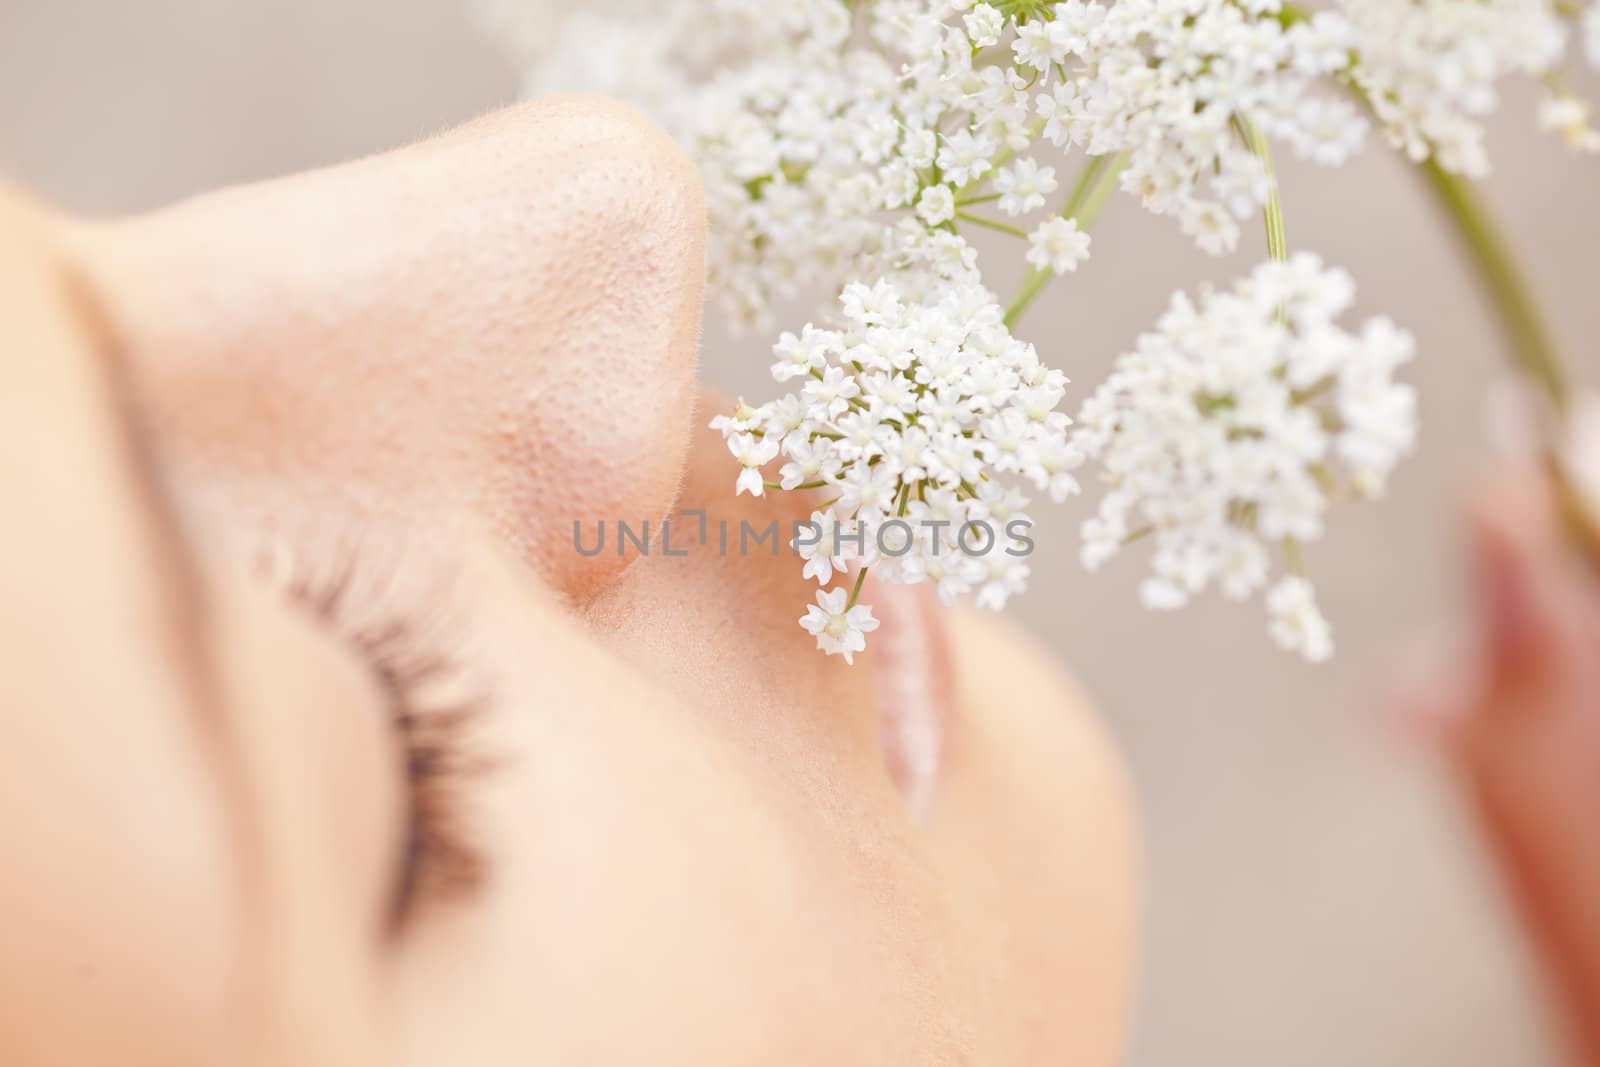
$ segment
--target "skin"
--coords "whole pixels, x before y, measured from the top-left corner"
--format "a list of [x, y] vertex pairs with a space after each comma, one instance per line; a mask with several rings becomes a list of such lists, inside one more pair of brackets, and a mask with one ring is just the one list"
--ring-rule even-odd
[[[524, 106], [388, 156], [201, 198], [142, 218], [88, 224], [0, 191], [0, 342], [11, 380], [0, 394], [0, 649], [0, 900], [0, 1061], [36, 1065], [774, 1064], [1114, 1064], [1124, 1045], [1136, 906], [1134, 831], [1124, 770], [1081, 695], [1047, 657], [996, 619], [946, 614], [880, 589], [887, 624], [854, 668], [819, 654], [794, 621], [810, 594], [792, 558], [582, 558], [569, 540], [574, 517], [651, 518], [703, 506], [711, 519], [803, 514], [807, 501], [731, 499], [734, 465], [706, 420], [726, 403], [694, 386], [704, 220], [693, 170], [656, 130], [612, 103], [558, 99]], [[465, 741], [479, 768], [447, 786], [444, 807], [480, 862], [472, 876], [428, 887], [396, 921], [394, 899], [411, 807], [383, 680], [347, 631], [400, 613], [417, 645], [445, 644], [459, 671], [437, 687], [476, 698]], [[937, 723], [943, 759], [916, 806], [882, 722]], [[341, 620], [331, 623], [284, 594], [294, 575], [344, 573]]]
[[1442, 644], [1421, 664], [1401, 700], [1404, 713], [1451, 768], [1478, 822], [1545, 977], [1547, 991], [1565, 1032], [1570, 1063], [1600, 1065], [1600, 838], [1594, 831], [1600, 796], [1600, 594], [1595, 546], [1579, 544], [1539, 469], [1508, 470], [1478, 491], [1467, 512], [1479, 614], [1472, 631]]

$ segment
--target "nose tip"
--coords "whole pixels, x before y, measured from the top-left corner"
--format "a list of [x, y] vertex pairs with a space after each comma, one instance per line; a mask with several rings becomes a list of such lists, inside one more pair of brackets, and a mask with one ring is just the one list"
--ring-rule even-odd
[[694, 169], [663, 134], [625, 106], [600, 100], [559, 98], [509, 108], [425, 144], [320, 172], [218, 193], [125, 223], [72, 226], [73, 242], [104, 296], [165, 443], [195, 476], [248, 506], [294, 499], [299, 486], [336, 486], [361, 508], [424, 523], [471, 517], [486, 523], [544, 579], [577, 600], [605, 585], [627, 562], [615, 555], [584, 556], [572, 549], [573, 521], [659, 518], [670, 508], [687, 454], [703, 272], [703, 204]]
[[[515, 314], [517, 322], [501, 339], [510, 346], [496, 358], [509, 380], [502, 395], [500, 430], [488, 439], [496, 478], [481, 496], [480, 508], [552, 584], [581, 600], [615, 576], [627, 562], [618, 554], [583, 555], [573, 548], [574, 523], [658, 520], [669, 511], [683, 475], [690, 439], [703, 278], [704, 210], [696, 172], [674, 144], [638, 114], [613, 102], [566, 97], [531, 105], [535, 114], [539, 199], [524, 227], [528, 244], [542, 246]], [[526, 137], [514, 118], [508, 130], [490, 122], [485, 137]]]

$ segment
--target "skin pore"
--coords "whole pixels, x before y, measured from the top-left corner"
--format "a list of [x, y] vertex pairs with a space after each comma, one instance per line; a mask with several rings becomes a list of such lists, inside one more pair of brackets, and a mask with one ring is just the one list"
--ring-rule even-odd
[[[660, 518], [685, 507], [760, 524], [809, 514], [807, 501], [731, 499], [730, 459], [706, 420], [725, 401], [696, 392], [703, 214], [693, 170], [658, 132], [621, 106], [582, 99], [530, 103], [394, 154], [202, 198], [129, 221], [75, 222], [0, 189], [0, 334], [11, 381], [0, 393], [1, 546], [0, 883], [0, 1061], [34, 1064], [505, 1065], [1114, 1064], [1122, 1055], [1137, 903], [1131, 803], [1122, 768], [1084, 700], [1048, 658], [1000, 622], [899, 601], [883, 648], [851, 668], [817, 653], [793, 619], [807, 587], [788, 559], [583, 557], [571, 549], [573, 518]], [[879, 738], [883, 694], [940, 721], [943, 759], [915, 817]], [[894, 682], [896, 668], [936, 680], [922, 690]]]

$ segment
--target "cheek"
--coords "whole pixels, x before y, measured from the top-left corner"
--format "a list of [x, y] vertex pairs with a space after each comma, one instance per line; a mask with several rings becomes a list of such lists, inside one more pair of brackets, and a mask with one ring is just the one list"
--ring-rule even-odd
[[[757, 752], [611, 655], [564, 618], [498, 602], [485, 610], [504, 646], [494, 651], [506, 661], [503, 708], [488, 742], [505, 755], [506, 768], [474, 789], [474, 809], [490, 845], [491, 877], [472, 907], [439, 917], [407, 951], [399, 985], [411, 1064], [513, 1062], [723, 1065], [854, 1062], [868, 1040], [886, 1063], [928, 1063], [949, 1030], [963, 1027], [965, 967], [950, 968], [937, 928], [944, 904], [926, 880], [892, 789], [874, 763], [826, 750], [777, 727], [769, 751]], [[699, 675], [707, 693], [736, 689], [751, 698], [744, 715], [766, 723], [774, 717], [740, 663]]]
[[[0, 697], [5, 751], [0, 761], [0, 1042], [6, 1063], [203, 1063], [215, 1054], [238, 1016], [242, 957], [239, 853], [230, 809], [180, 693], [163, 671], [172, 651], [129, 636], [154, 630], [151, 618], [132, 611], [113, 586], [85, 578], [83, 605], [71, 601], [69, 570], [45, 571], [35, 580], [46, 603], [29, 605], [29, 582], [6, 581], [8, 615], [0, 623], [0, 643], [9, 655]], [[106, 546], [83, 544], [82, 569], [93, 575]], [[111, 558], [111, 569], [137, 566], [132, 560]]]
[[239, 577], [219, 583], [215, 598], [214, 636], [229, 707], [229, 724], [240, 755], [236, 771], [256, 805], [249, 830], [259, 888], [267, 901], [292, 902], [289, 907], [269, 907], [261, 916], [269, 944], [296, 936], [296, 930], [271, 928], [280, 920], [326, 927], [327, 942], [353, 958], [365, 957], [382, 931], [398, 869], [407, 800], [402, 783], [402, 756], [387, 704], [370, 669], [330, 626], [311, 619], [309, 609], [291, 606], [285, 595], [260, 582]]
[[404, 832], [400, 759], [381, 694], [363, 666], [332, 634], [283, 602], [281, 595], [243, 577], [217, 583], [213, 628], [239, 761], [236, 772], [252, 801], [251, 820], [246, 827], [249, 886], [244, 924], [250, 985], [245, 991], [256, 1027], [255, 1044], [265, 1063], [368, 1064], [377, 1038], [373, 1000]]

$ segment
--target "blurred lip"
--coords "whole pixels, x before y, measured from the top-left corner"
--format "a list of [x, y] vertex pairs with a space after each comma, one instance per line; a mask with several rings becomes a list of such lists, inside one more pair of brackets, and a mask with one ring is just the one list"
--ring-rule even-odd
[[874, 693], [881, 751], [888, 770], [915, 820], [925, 817], [936, 789], [950, 704], [951, 675], [947, 632], [937, 603], [928, 588], [873, 582], [871, 601], [881, 624], [873, 645]]

